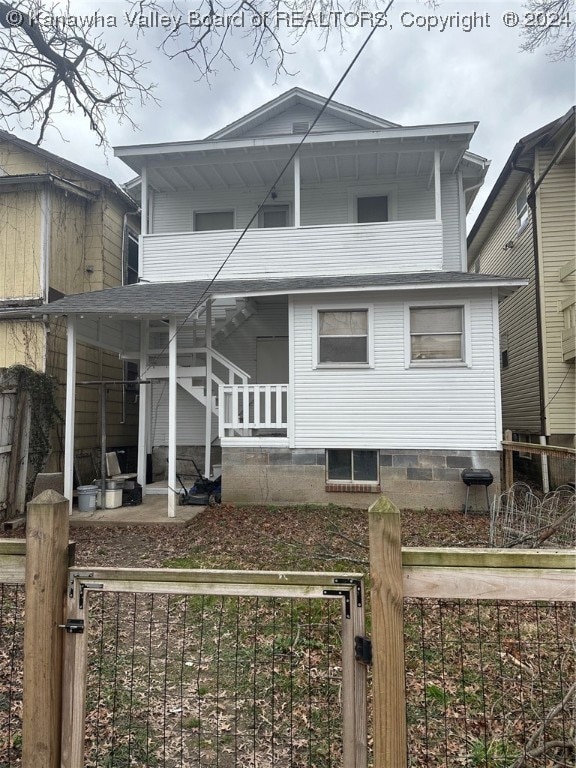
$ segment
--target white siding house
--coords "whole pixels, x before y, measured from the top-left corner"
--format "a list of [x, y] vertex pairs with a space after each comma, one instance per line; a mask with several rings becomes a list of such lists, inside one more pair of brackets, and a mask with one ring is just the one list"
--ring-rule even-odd
[[[295, 88], [204, 140], [117, 148], [116, 152], [139, 177], [130, 187], [142, 202], [139, 284], [87, 296], [71, 296], [54, 303], [49, 311], [68, 316], [70, 350], [87, 336], [140, 365], [140, 397], [139, 479], [144, 485], [147, 456], [156, 456], [156, 471], [167, 471], [168, 515], [175, 515], [177, 454], [195, 455], [208, 473], [221, 464], [225, 501], [335, 501], [365, 506], [381, 490], [401, 506], [461, 508], [464, 497], [461, 469], [472, 466], [491, 469], [498, 484], [501, 430], [498, 364], [498, 302], [524, 283], [515, 279], [466, 273], [465, 216], [485, 175], [487, 162], [467, 150], [476, 128], [475, 122], [404, 127]], [[69, 369], [69, 409], [73, 398], [74, 366]]]

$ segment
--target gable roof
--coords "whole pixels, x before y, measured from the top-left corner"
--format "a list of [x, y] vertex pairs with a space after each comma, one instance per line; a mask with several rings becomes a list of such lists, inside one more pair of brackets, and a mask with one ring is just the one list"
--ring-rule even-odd
[[[469, 265], [473, 262], [483, 243], [502, 214], [509, 202], [511, 197], [518, 189], [521, 183], [527, 179], [526, 171], [534, 168], [533, 149], [539, 145], [544, 145], [554, 140], [563, 129], [568, 129], [568, 141], [574, 137], [575, 127], [576, 107], [572, 106], [564, 115], [526, 135], [516, 143], [482, 208], [467, 238]], [[544, 176], [549, 169], [545, 169]]]
[[[299, 104], [307, 106], [319, 111], [326, 102], [327, 98], [301, 88], [295, 87], [238, 119], [207, 137], [207, 140], [239, 137], [246, 131]], [[331, 101], [324, 113], [346, 120], [362, 129], [394, 127], [399, 127], [399, 125], [335, 101]]]
[[[6, 142], [11, 143], [25, 152], [31, 153], [47, 163], [53, 163], [78, 175], [95, 182], [105, 187], [122, 198], [127, 203], [137, 209], [137, 203], [122, 189], [111, 179], [44, 149], [32, 143], [20, 138], [5, 130], [0, 129], [0, 142]], [[36, 176], [38, 180], [44, 174], [27, 174], [31, 180]], [[54, 174], [47, 174], [53, 177]]]

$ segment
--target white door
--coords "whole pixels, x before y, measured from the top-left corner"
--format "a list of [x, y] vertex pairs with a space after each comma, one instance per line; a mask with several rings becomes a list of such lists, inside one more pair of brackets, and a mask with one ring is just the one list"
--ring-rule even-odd
[[256, 366], [257, 370], [256, 383], [268, 384], [279, 383], [289, 383], [289, 368], [288, 337], [257, 337], [257, 355]]

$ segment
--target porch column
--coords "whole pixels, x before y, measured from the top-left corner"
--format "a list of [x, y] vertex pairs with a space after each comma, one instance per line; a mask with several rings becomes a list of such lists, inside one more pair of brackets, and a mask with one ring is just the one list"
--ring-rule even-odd
[[[150, 396], [149, 385], [142, 383], [139, 387], [139, 398], [138, 403], [139, 407], [138, 424], [138, 445], [137, 476], [138, 482], [142, 487], [143, 497], [146, 493], [146, 478], [148, 437], [147, 433], [148, 423], [148, 401]], [[139, 377], [141, 381], [146, 380], [146, 369], [148, 365], [148, 332], [149, 324], [147, 319], [141, 319], [140, 324], [140, 348], [139, 367], [140, 365]]]
[[[141, 234], [144, 235], [148, 234], [148, 190], [147, 167], [144, 165], [141, 172]], [[143, 273], [139, 271], [139, 276]]]
[[435, 202], [435, 217], [436, 221], [441, 221], [442, 216], [441, 213], [441, 184], [440, 161], [440, 153], [439, 149], [434, 149], [434, 180]]
[[168, 418], [169, 423], [168, 436], [168, 517], [176, 517], [176, 470], [177, 422], [177, 322], [175, 316], [170, 316], [169, 327], [169, 382], [168, 393], [169, 397]]
[[75, 401], [76, 371], [76, 315], [70, 315], [67, 319], [67, 350], [65, 425], [64, 481], [64, 494], [69, 502], [69, 512], [72, 513], [73, 495], [74, 467]]
[[212, 357], [211, 353], [212, 339], [212, 303], [209, 299], [206, 304], [205, 316], [206, 328], [205, 338], [206, 352], [206, 404], [205, 427], [205, 462], [204, 473], [206, 477], [210, 477], [211, 459], [212, 427]]
[[300, 213], [301, 209], [300, 202], [300, 155], [296, 154], [294, 158], [294, 227], [300, 227]]

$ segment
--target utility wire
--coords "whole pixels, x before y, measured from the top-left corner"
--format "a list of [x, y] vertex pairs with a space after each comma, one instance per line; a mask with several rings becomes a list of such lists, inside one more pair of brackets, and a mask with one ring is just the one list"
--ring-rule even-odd
[[[229, 252], [212, 277], [191, 310], [169, 338], [165, 345], [154, 358], [154, 362], [150, 362], [144, 371], [139, 374], [141, 378], [154, 364], [158, 358], [165, 353], [171, 343], [191, 317], [200, 307], [210, 289], [236, 250], [249, 229], [270, 197], [275, 188], [285, 173], [319, 120], [361, 55], [378, 28], [374, 26], [369, 33], [329, 95], [311, 124], [298, 143], [249, 221], [239, 235]], [[395, 0], [390, 0], [384, 12], [385, 17]]]

